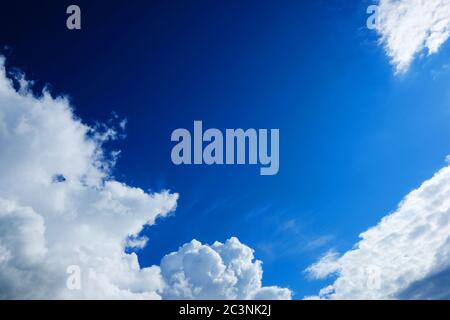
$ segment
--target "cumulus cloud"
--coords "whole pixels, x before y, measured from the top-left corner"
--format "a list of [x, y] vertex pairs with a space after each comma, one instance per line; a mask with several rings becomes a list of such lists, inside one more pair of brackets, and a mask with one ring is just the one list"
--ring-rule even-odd
[[423, 299], [446, 298], [450, 297], [450, 212], [450, 166], [442, 169], [417, 189], [408, 194], [400, 204], [396, 211], [382, 219], [379, 224], [371, 228], [360, 235], [361, 240], [352, 249], [341, 256], [332, 253], [326, 255], [319, 261], [307, 270], [312, 277], [323, 278], [329, 275], [337, 274], [337, 278], [332, 285], [325, 288], [319, 293], [319, 297], [334, 299], [375, 299], [418, 298]]
[[165, 256], [161, 262], [161, 272], [166, 284], [163, 296], [168, 299], [288, 299], [292, 298], [290, 290], [273, 286], [269, 287], [262, 287], [262, 262], [254, 259], [252, 249], [240, 243], [238, 239], [233, 237], [224, 243], [216, 242], [212, 246], [202, 244], [195, 240], [182, 246], [178, 251]]
[[397, 72], [400, 73], [407, 71], [415, 56], [425, 51], [429, 55], [436, 53], [442, 45], [448, 38], [450, 34], [450, 0], [380, 0], [379, 5], [378, 16], [376, 20], [376, 28], [381, 37], [381, 42], [384, 46], [387, 53], [395, 67]]
[[[17, 82], [19, 89], [15, 90], [12, 82], [6, 75], [3, 58], [0, 64], [0, 298], [107, 298], [159, 298], [158, 292], [163, 284], [158, 267], [140, 268], [135, 254], [124, 254], [125, 241], [131, 236], [138, 234], [144, 225], [153, 223], [157, 217], [161, 217], [175, 209], [178, 195], [167, 192], [149, 194], [141, 189], [128, 186], [113, 179], [110, 175], [110, 170], [114, 163], [102, 147], [104, 142], [115, 137], [114, 129], [90, 128], [75, 117], [67, 99], [63, 97], [54, 98], [47, 92], [36, 98], [29, 90], [29, 83], [21, 76]], [[70, 265], [79, 265], [82, 271], [83, 290], [71, 291], [66, 288], [66, 268]]]
[[[178, 195], [167, 191], [149, 193], [139, 188], [129, 186], [114, 179], [111, 174], [118, 152], [106, 153], [104, 142], [121, 136], [118, 130], [125, 128], [126, 122], [120, 122], [117, 129], [104, 125], [88, 126], [75, 116], [67, 97], [53, 97], [45, 90], [39, 98], [30, 91], [31, 84], [23, 75], [8, 77], [4, 65], [4, 58], [0, 58], [0, 299], [86, 299], [159, 299], [166, 296], [171, 296], [183, 285], [176, 281], [167, 266], [174, 267], [171, 256], [164, 258], [163, 267], [155, 266], [141, 268], [135, 253], [127, 253], [125, 249], [129, 247], [140, 249], [146, 246], [148, 238], [138, 236], [144, 226], [153, 224], [157, 218], [165, 216], [176, 208]], [[271, 288], [261, 288], [261, 267], [259, 262], [251, 263], [251, 250], [243, 245], [234, 252], [232, 244], [239, 247], [234, 239], [228, 246], [224, 246], [221, 259], [214, 268], [207, 254], [202, 252], [197, 260], [182, 259], [175, 272], [184, 275], [185, 285], [196, 285], [194, 297], [199, 297], [199, 292], [209, 292], [212, 297], [249, 297], [254, 293], [270, 295]], [[70, 290], [66, 285], [69, 275], [66, 270], [71, 266], [77, 266], [81, 272], [81, 290]], [[216, 287], [219, 292], [214, 292], [212, 283], [224, 282], [223, 286]], [[230, 295], [223, 295], [222, 288], [229, 290]], [[277, 288], [279, 293], [286, 297], [286, 291]], [[205, 273], [209, 268], [217, 273]], [[251, 276], [246, 274], [252, 271], [256, 273]], [[188, 260], [197, 266], [188, 265]], [[194, 242], [185, 246], [196, 246]]]

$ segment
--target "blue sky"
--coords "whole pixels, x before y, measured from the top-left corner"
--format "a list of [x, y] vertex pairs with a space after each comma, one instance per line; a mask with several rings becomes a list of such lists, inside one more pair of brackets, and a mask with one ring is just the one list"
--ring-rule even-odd
[[[449, 102], [447, 86], [450, 76], [447, 68], [449, 47], [445, 44], [436, 55], [417, 58], [405, 74], [395, 74], [376, 33], [366, 28], [368, 1], [195, 1], [169, 4], [165, 1], [80, 2], [83, 15], [83, 30], [69, 31], [58, 26], [65, 23], [64, 9], [67, 3], [27, 4], [27, 11], [18, 9], [18, 4], [5, 9], [15, 13], [0, 22], [0, 41], [8, 65], [19, 68], [35, 81], [37, 90], [48, 83], [53, 93], [69, 95], [76, 114], [88, 123], [110, 119], [112, 110], [128, 121], [125, 139], [110, 143], [108, 147], [123, 151], [113, 175], [129, 185], [155, 191], [169, 189], [180, 194], [177, 211], [142, 231], [150, 238], [147, 248], [138, 251], [140, 266], [157, 265], [163, 256], [194, 238], [208, 244], [235, 236], [254, 249], [256, 257], [264, 262], [264, 284], [291, 288], [297, 298], [317, 293], [325, 282], [309, 280], [303, 271], [330, 249], [342, 252], [349, 250], [358, 239], [358, 235], [393, 210], [404, 196], [444, 165], [444, 160], [450, 149]], [[280, 170], [277, 176], [260, 176], [258, 167], [249, 166], [174, 166], [170, 159], [170, 133], [177, 128], [192, 128], [194, 120], [202, 120], [205, 127], [224, 128], [280, 128]]]

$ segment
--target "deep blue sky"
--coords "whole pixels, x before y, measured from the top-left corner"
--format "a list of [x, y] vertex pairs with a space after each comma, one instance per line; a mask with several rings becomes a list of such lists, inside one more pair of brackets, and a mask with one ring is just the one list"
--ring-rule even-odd
[[[359, 234], [395, 208], [402, 197], [441, 167], [450, 147], [448, 72], [440, 72], [450, 50], [446, 46], [433, 58], [416, 62], [406, 75], [396, 77], [374, 33], [365, 28], [367, 1], [224, 1], [17, 1], [13, 4], [2, 4], [2, 12], [7, 12], [0, 22], [0, 46], [9, 66], [19, 68], [35, 81], [37, 89], [49, 83], [53, 93], [69, 95], [78, 115], [88, 124], [109, 119], [112, 111], [128, 120], [127, 139], [109, 145], [123, 152], [114, 174], [120, 180], [135, 186], [156, 191], [167, 189], [180, 193], [178, 211], [144, 231], [150, 239], [148, 247], [139, 254], [141, 265], [159, 264], [161, 257], [194, 238], [208, 244], [235, 236], [256, 250], [256, 256], [264, 262], [264, 284], [291, 287], [298, 298], [315, 293], [324, 283], [306, 280], [302, 270], [331, 248], [344, 252], [355, 243]], [[260, 176], [258, 166], [175, 167], [170, 161], [170, 133], [178, 127], [192, 128], [193, 120], [202, 120], [205, 127], [228, 128], [280, 128], [280, 173], [275, 177]], [[70, 31], [65, 28], [65, 8], [72, 3], [80, 4], [82, 11], [82, 31]]]

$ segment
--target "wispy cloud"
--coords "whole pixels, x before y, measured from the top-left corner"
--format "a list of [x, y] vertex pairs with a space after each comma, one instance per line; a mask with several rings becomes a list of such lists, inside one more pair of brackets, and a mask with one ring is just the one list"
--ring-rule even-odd
[[429, 55], [436, 53], [449, 37], [450, 33], [450, 0], [380, 0], [376, 28], [381, 37], [381, 42], [384, 46], [387, 54], [390, 58], [398, 73], [406, 72], [414, 59], [419, 54], [425, 51]]
[[321, 279], [337, 273], [337, 278], [332, 285], [322, 291], [320, 298], [345, 299], [384, 299], [412, 297], [427, 298], [450, 297], [449, 281], [450, 257], [450, 166], [442, 169], [417, 189], [408, 194], [400, 204], [397, 210], [383, 218], [379, 224], [371, 228], [360, 235], [361, 239], [351, 250], [340, 256], [333, 252], [326, 255], [307, 270], [312, 277]]

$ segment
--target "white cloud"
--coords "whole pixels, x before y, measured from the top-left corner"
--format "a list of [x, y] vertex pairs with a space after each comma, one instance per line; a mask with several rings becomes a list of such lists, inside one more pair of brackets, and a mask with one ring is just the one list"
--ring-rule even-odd
[[[83, 298], [87, 297], [102, 298], [159, 298], [158, 292], [163, 284], [158, 267], [140, 269], [136, 255], [123, 253], [127, 238], [136, 234], [147, 224], [175, 209], [178, 195], [165, 192], [149, 194], [138, 188], [133, 188], [114, 180], [108, 173], [112, 163], [102, 147], [102, 142], [115, 137], [114, 130], [105, 127], [103, 131], [86, 126], [74, 116], [67, 99], [62, 97], [54, 98], [46, 91], [39, 99], [33, 96], [28, 87], [29, 83], [21, 76], [18, 82], [21, 87], [17, 93], [5, 73], [3, 58], [0, 62], [0, 283], [0, 298]], [[83, 287], [79, 292], [66, 290], [66, 268], [70, 265], [79, 265], [82, 271]]]
[[[102, 144], [119, 136], [117, 130], [101, 125], [89, 127], [75, 117], [67, 99], [63, 97], [54, 98], [44, 90], [42, 97], [35, 97], [30, 90], [30, 85], [21, 74], [15, 82], [21, 87], [15, 91], [12, 81], [5, 75], [4, 60], [0, 58], [0, 294], [0, 299], [72, 298], [109, 299], [160, 299], [163, 293], [171, 292], [170, 285], [165, 283], [159, 266], [144, 268], [140, 267], [135, 253], [125, 253], [125, 247], [143, 248], [149, 239], [137, 236], [144, 226], [153, 224], [158, 217], [163, 217], [176, 208], [178, 195], [165, 191], [152, 194], [116, 181], [110, 174], [117, 152], [107, 155]], [[269, 295], [270, 288], [260, 289], [261, 269], [259, 262], [247, 266], [250, 248], [240, 250], [248, 255], [233, 255], [232, 248], [228, 248], [229, 262], [234, 266], [228, 266], [229, 281], [227, 289], [233, 291], [233, 284], [243, 297], [244, 293], [252, 292]], [[217, 282], [223, 281], [220, 271], [215, 279], [203, 272], [209, 267], [198, 260], [198, 264], [185, 271], [187, 284], [195, 278], [197, 285], [203, 283], [212, 296], [220, 296], [223, 292], [214, 292], [208, 281]], [[81, 270], [81, 290], [70, 290], [66, 287], [67, 267], [77, 265]], [[257, 282], [243, 283], [247, 277], [236, 272], [245, 272], [245, 266], [257, 273], [250, 279]], [[286, 295], [286, 291], [274, 287], [274, 292]], [[125, 122], [120, 122], [118, 128], [125, 128]], [[168, 270], [163, 266], [162, 270], [165, 276]], [[201, 277], [209, 277], [202, 283]], [[234, 284], [234, 279], [242, 279]], [[172, 280], [174, 285], [180, 285]]]
[[202, 244], [195, 240], [182, 246], [178, 251], [165, 256], [161, 262], [161, 273], [167, 285], [163, 293], [163, 298], [174, 299], [291, 299], [291, 293], [288, 289], [276, 287], [262, 287], [262, 262], [254, 259], [253, 250], [239, 242], [238, 238], [231, 238], [224, 243], [216, 242], [210, 246]]
[[384, 45], [386, 52], [395, 66], [397, 72], [401, 73], [407, 71], [415, 56], [419, 54], [425, 50], [429, 55], [436, 53], [444, 42], [445, 43], [450, 34], [450, 0], [379, 0], [379, 7], [377, 24], [376, 28], [381, 37], [381, 43]]
[[330, 274], [337, 273], [337, 278], [332, 285], [326, 288], [318, 295], [322, 298], [341, 299], [358, 299], [435, 298], [450, 297], [450, 166], [442, 169], [417, 189], [408, 194], [395, 212], [383, 218], [380, 223], [360, 235], [361, 239], [352, 249], [341, 256], [328, 254], [317, 263], [308, 268], [310, 275], [316, 278], [323, 278]]

